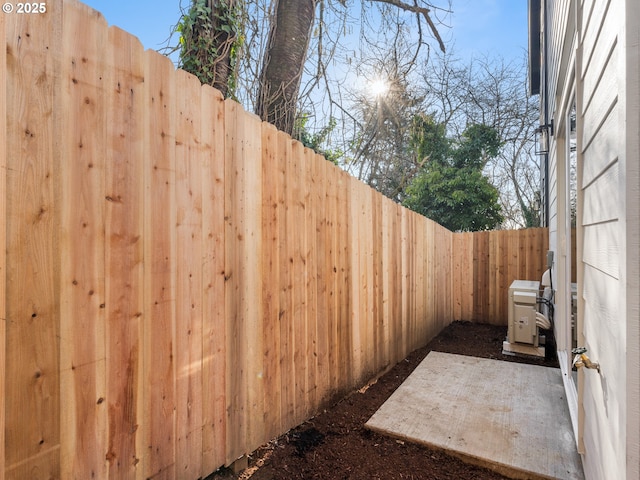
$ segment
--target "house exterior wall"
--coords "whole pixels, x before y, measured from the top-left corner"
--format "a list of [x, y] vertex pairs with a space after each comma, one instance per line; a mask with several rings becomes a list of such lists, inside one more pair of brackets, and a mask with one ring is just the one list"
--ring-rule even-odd
[[635, 0], [626, 0], [624, 17], [626, 21], [624, 41], [626, 54], [625, 103], [627, 107], [625, 118], [626, 126], [624, 191], [625, 195], [625, 243], [626, 261], [621, 273], [625, 288], [623, 293], [626, 297], [623, 303], [625, 307], [627, 343], [626, 347], [627, 355], [626, 455], [627, 479], [640, 479], [640, 3]]
[[580, 442], [586, 479], [640, 479], [640, 440], [639, 335], [638, 280], [640, 273], [639, 221], [640, 197], [638, 183], [640, 133], [640, 6], [636, 0], [545, 0], [547, 13], [543, 21], [547, 43], [547, 88], [541, 90], [541, 105], [547, 103], [550, 118], [554, 119], [556, 134], [550, 147], [548, 172], [550, 249], [555, 251], [557, 260], [555, 266], [557, 310], [561, 316], [566, 310], [566, 274], [562, 261], [568, 247], [564, 226], [568, 215], [564, 198], [566, 190], [566, 120], [568, 102], [574, 91], [577, 106], [578, 218], [578, 344], [587, 347], [589, 358], [600, 363], [601, 371], [581, 369], [578, 378], [580, 409]]
[[[547, 87], [544, 91], [550, 92], [546, 99], [541, 97], [541, 102], [546, 102], [550, 120], [555, 118], [554, 113], [560, 109], [557, 105], [561, 93], [556, 94], [552, 92], [561, 92], [564, 88], [567, 79], [566, 74], [567, 62], [562, 63], [564, 43], [567, 35], [567, 25], [569, 21], [570, 1], [552, 1], [545, 0], [547, 8], [547, 21], [543, 22], [543, 28], [548, 30], [545, 35], [547, 43], [544, 54], [549, 57], [546, 63], [547, 72], [545, 76]], [[562, 175], [558, 168], [558, 148], [562, 148], [556, 140], [550, 143], [549, 160], [548, 182], [549, 194], [549, 216], [550, 248], [558, 255], [561, 242], [559, 238], [559, 226], [558, 192], [559, 174]], [[553, 272], [554, 278], [558, 279], [557, 261]]]
[[583, 335], [590, 357], [601, 364], [601, 373], [581, 370], [580, 374], [583, 385], [582, 406], [584, 410], [584, 462], [588, 479], [626, 478], [625, 468], [626, 352], [626, 318], [622, 303], [623, 289], [620, 267], [625, 258], [622, 242], [624, 232], [623, 189], [621, 183], [624, 178], [624, 118], [626, 110], [624, 102], [624, 80], [625, 60], [621, 35], [624, 23], [624, 0], [601, 1], [585, 0], [579, 12], [580, 42], [578, 48], [578, 64], [581, 106], [580, 117], [579, 146], [582, 166], [579, 184], [583, 200], [580, 219], [583, 232], [582, 277]]
[[[575, 23], [575, 1], [564, 1], [544, 0], [542, 4], [545, 17], [543, 21], [543, 86], [541, 98], [543, 117], [540, 124], [553, 120], [554, 132], [549, 148], [548, 186], [549, 190], [549, 218], [548, 223], [550, 235], [549, 247], [555, 254], [554, 265], [552, 269], [553, 285], [555, 289], [556, 318], [564, 316], [571, 310], [562, 286], [570, 276], [567, 266], [571, 264], [567, 256], [570, 250], [570, 237], [564, 226], [567, 222], [565, 191], [566, 180], [565, 163], [565, 126], [563, 109], [568, 97], [572, 92], [573, 84], [571, 80], [574, 71], [576, 34]], [[562, 322], [555, 322], [555, 333], [559, 348], [565, 343], [566, 332]], [[565, 379], [570, 406], [578, 403], [576, 389]], [[569, 358], [560, 351], [559, 358], [565, 374], [569, 375]], [[573, 428], [577, 431], [577, 408], [571, 408]], [[545, 120], [544, 116], [545, 110], [549, 112]]]

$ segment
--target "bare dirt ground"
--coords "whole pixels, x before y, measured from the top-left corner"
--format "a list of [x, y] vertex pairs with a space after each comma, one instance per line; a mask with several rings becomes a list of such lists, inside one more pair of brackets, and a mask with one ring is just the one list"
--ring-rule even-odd
[[506, 327], [495, 326], [465, 322], [454, 322], [424, 347], [415, 351], [367, 388], [355, 392], [319, 414], [254, 452], [249, 458], [249, 468], [237, 474], [228, 469], [223, 469], [208, 477], [207, 480], [287, 480], [295, 479], [348, 480], [398, 479], [467, 480], [495, 480], [508, 478], [486, 469], [474, 466], [444, 452], [390, 438], [367, 430], [364, 424], [409, 375], [430, 351], [434, 351], [557, 367], [557, 358], [525, 359], [502, 355], [502, 342], [506, 335]]

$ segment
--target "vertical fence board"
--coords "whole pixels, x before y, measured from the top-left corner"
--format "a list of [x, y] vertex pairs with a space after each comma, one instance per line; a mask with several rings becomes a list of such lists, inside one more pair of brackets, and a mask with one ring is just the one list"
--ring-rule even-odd
[[374, 361], [375, 348], [374, 339], [375, 322], [374, 307], [375, 297], [374, 274], [375, 265], [374, 260], [374, 232], [373, 227], [375, 222], [371, 189], [368, 185], [362, 185], [362, 208], [360, 220], [362, 225], [364, 252], [361, 258], [363, 262], [362, 268], [366, 272], [363, 276], [365, 292], [364, 293], [365, 304], [362, 310], [364, 314], [361, 320], [365, 335], [363, 345], [364, 368], [362, 372], [363, 378], [365, 382], [375, 374]]
[[[430, 299], [429, 298], [430, 291], [433, 287], [435, 282], [433, 275], [433, 257], [435, 254], [435, 248], [434, 239], [430, 232], [429, 223], [420, 227], [424, 230], [425, 243], [424, 254], [424, 275], [422, 283], [424, 306], [423, 304], [424, 317], [430, 319], [426, 322], [422, 321], [422, 326], [429, 340], [432, 336], [437, 327], [439, 332], [439, 323], [444, 323], [444, 319], [439, 319], [434, 316]], [[452, 282], [453, 277], [452, 256], [447, 259], [449, 268], [444, 280]], [[453, 309], [453, 303], [451, 303], [451, 309]]]
[[244, 133], [240, 107], [236, 102], [226, 99], [225, 104], [225, 215], [225, 308], [227, 319], [227, 379], [227, 425], [235, 425], [227, 430], [227, 464], [231, 463], [244, 454], [247, 434], [247, 421], [246, 404], [247, 400], [246, 381], [246, 345], [244, 337], [244, 320], [242, 300], [242, 239], [244, 210], [245, 206], [242, 202], [243, 188], [242, 181], [243, 173], [240, 158], [242, 154], [240, 142]]
[[[498, 297], [496, 293], [502, 280], [500, 279], [501, 269], [501, 264], [495, 261], [499, 254], [499, 239], [493, 232], [489, 231], [484, 234], [487, 247], [487, 251], [478, 252], [478, 254], [484, 258], [482, 276], [488, 287], [485, 292], [483, 306], [483, 313], [480, 320], [484, 321], [485, 318], [490, 319], [494, 318], [496, 305], [494, 300]], [[483, 288], [481, 283], [478, 288]]]
[[412, 257], [412, 266], [411, 287], [413, 296], [413, 300], [411, 305], [412, 317], [412, 332], [413, 341], [411, 349], [417, 348], [422, 345], [421, 340], [422, 329], [420, 325], [421, 321], [420, 315], [421, 295], [421, 289], [422, 285], [419, 282], [421, 276], [422, 262], [422, 255], [420, 250], [423, 246], [423, 238], [421, 230], [422, 220], [417, 214], [413, 213], [412, 218], [412, 244], [413, 248]]
[[225, 208], [225, 303], [227, 340], [226, 344], [227, 356], [226, 375], [228, 379], [226, 386], [227, 418], [227, 431], [226, 464], [230, 464], [245, 453], [247, 421], [246, 416], [246, 400], [247, 396], [246, 367], [245, 320], [242, 309], [242, 276], [242, 256], [244, 224], [244, 210], [247, 206], [242, 202], [244, 173], [240, 160], [241, 155], [240, 142], [244, 135], [240, 106], [232, 100], [225, 100]]
[[440, 226], [433, 222], [427, 223], [427, 233], [428, 241], [432, 246], [429, 250], [429, 257], [428, 264], [431, 287], [431, 302], [432, 306], [429, 310], [429, 316], [434, 320], [429, 325], [431, 333], [437, 329], [439, 323], [442, 321], [440, 316], [444, 313], [442, 310], [442, 296], [446, 294], [444, 288], [445, 276], [443, 270], [443, 254], [441, 242], [442, 240], [442, 230]]
[[327, 223], [328, 212], [326, 195], [327, 191], [326, 179], [328, 175], [326, 168], [328, 164], [323, 157], [313, 154], [309, 166], [313, 189], [313, 201], [314, 219], [312, 232], [315, 236], [315, 241], [312, 246], [310, 253], [315, 259], [315, 272], [316, 276], [315, 295], [316, 343], [315, 347], [316, 361], [316, 377], [315, 381], [316, 395], [316, 409], [326, 400], [327, 392], [329, 388], [329, 353], [331, 346], [329, 339], [330, 320], [328, 310], [328, 281], [329, 277], [327, 259], [330, 254]]
[[281, 425], [282, 431], [286, 431], [295, 425], [295, 374], [294, 359], [295, 345], [293, 331], [294, 322], [292, 298], [293, 280], [293, 260], [292, 243], [288, 240], [294, 227], [294, 223], [291, 201], [292, 190], [290, 165], [292, 157], [291, 143], [290, 136], [278, 131], [277, 138], [278, 149], [277, 166], [279, 223], [278, 228], [278, 268], [280, 277], [279, 294], [280, 358], [280, 371], [282, 388], [280, 397]]
[[383, 340], [384, 342], [383, 294], [384, 292], [382, 284], [383, 271], [382, 228], [382, 197], [374, 190], [370, 188], [370, 195], [372, 203], [371, 219], [372, 233], [372, 247], [371, 258], [373, 266], [372, 271], [373, 280], [372, 281], [373, 305], [372, 315], [373, 333], [373, 362], [371, 366], [374, 375], [380, 367], [385, 365]]
[[[435, 234], [435, 222], [418, 222], [419, 227], [422, 231], [423, 239], [423, 246], [419, 247], [424, 251], [422, 263], [424, 270], [420, 293], [425, 303], [422, 307], [424, 312], [422, 316], [433, 320], [429, 322], [420, 322], [423, 330], [422, 335], [423, 340], [429, 339], [434, 328], [431, 324], [438, 322], [437, 314], [436, 295], [436, 290], [438, 286], [434, 279], [436, 279], [436, 264], [440, 251]], [[453, 267], [451, 267], [451, 275], [453, 275]]]
[[350, 191], [351, 195], [350, 216], [351, 233], [350, 237], [352, 282], [350, 286], [352, 303], [352, 322], [351, 326], [352, 338], [351, 349], [353, 353], [353, 369], [355, 382], [361, 382], [361, 373], [363, 369], [363, 344], [365, 333], [363, 324], [366, 320], [366, 312], [364, 311], [366, 303], [366, 272], [363, 258], [366, 254], [362, 245], [363, 237], [361, 233], [364, 229], [362, 218], [362, 184], [354, 178], [350, 178]]
[[402, 290], [401, 334], [402, 342], [400, 347], [401, 352], [410, 351], [410, 339], [409, 334], [411, 323], [411, 319], [410, 304], [412, 299], [412, 295], [410, 283], [412, 256], [410, 225], [411, 212], [403, 209], [401, 215], [402, 219], [400, 232], [402, 245], [401, 250], [402, 254], [402, 276], [401, 280]]
[[449, 268], [447, 253], [442, 244], [449, 232], [440, 226], [432, 222], [428, 225], [429, 235], [434, 246], [431, 250], [430, 254], [432, 258], [430, 261], [431, 267], [431, 281], [435, 283], [433, 290], [436, 297], [433, 299], [434, 305], [431, 315], [434, 320], [431, 324], [432, 333], [436, 333], [441, 325], [447, 323], [446, 316], [448, 311], [444, 302], [450, 300], [445, 296], [451, 293], [446, 289], [447, 285], [447, 272]]
[[440, 227], [445, 240], [445, 253], [441, 257], [442, 267], [440, 279], [446, 287], [446, 292], [444, 296], [445, 306], [442, 317], [435, 319], [434, 323], [435, 327], [434, 336], [440, 332], [440, 330], [444, 328], [455, 319], [453, 316], [453, 304], [452, 279], [450, 275], [451, 262], [453, 257], [453, 233], [442, 227]]
[[349, 312], [350, 322], [345, 322], [345, 326], [350, 329], [349, 345], [347, 348], [351, 353], [351, 369], [353, 373], [355, 382], [359, 380], [359, 372], [361, 368], [360, 333], [360, 313], [359, 308], [362, 301], [360, 297], [361, 291], [359, 287], [361, 283], [361, 277], [359, 259], [360, 252], [359, 237], [359, 232], [360, 228], [358, 211], [359, 205], [358, 184], [354, 181], [351, 187], [352, 179], [348, 177], [347, 181], [349, 184], [348, 191], [350, 202], [348, 212], [348, 216], [346, 220], [350, 226], [348, 239], [349, 245], [349, 255], [346, 260], [349, 261], [350, 269], [353, 281], [348, 284], [348, 293], [351, 303]]
[[365, 185], [352, 178], [352, 186], [355, 194], [354, 225], [357, 225], [357, 232], [354, 236], [353, 248], [352, 253], [358, 273], [352, 285], [357, 294], [354, 298], [356, 316], [354, 320], [354, 346], [357, 361], [355, 366], [358, 384], [364, 382], [369, 363], [368, 358], [369, 352], [368, 323], [370, 319], [369, 310], [370, 299], [369, 276], [370, 265], [368, 261], [369, 253], [367, 233], [370, 223], [366, 220], [367, 208]]
[[282, 188], [278, 168], [279, 145], [277, 129], [270, 124], [262, 123], [262, 203], [263, 207], [262, 228], [262, 241], [263, 249], [262, 266], [263, 272], [268, 272], [269, 280], [262, 283], [262, 293], [264, 328], [264, 398], [265, 406], [270, 405], [265, 411], [265, 437], [272, 438], [279, 434], [281, 426], [281, 413], [282, 391], [280, 361], [281, 349], [280, 301], [279, 303], [281, 277], [279, 255], [279, 246], [287, 237], [280, 239], [279, 224], [281, 220], [283, 199], [281, 198]]
[[453, 266], [454, 270], [453, 279], [453, 298], [454, 302], [453, 309], [453, 318], [458, 319], [467, 318], [467, 314], [464, 310], [464, 304], [469, 304], [468, 299], [463, 305], [463, 299], [471, 298], [473, 291], [469, 291], [468, 277], [471, 273], [469, 262], [471, 259], [467, 256], [468, 248], [468, 243], [465, 239], [464, 234], [452, 235], [453, 247]]
[[525, 242], [524, 251], [519, 254], [525, 258], [525, 270], [527, 273], [527, 278], [533, 275], [537, 270], [540, 264], [540, 258], [547, 260], [543, 257], [541, 252], [536, 250], [537, 245], [538, 229], [531, 229], [527, 229], [527, 233]]
[[225, 205], [226, 228], [225, 235], [225, 274], [228, 281], [225, 291], [227, 316], [228, 356], [227, 374], [234, 382], [228, 382], [227, 408], [228, 414], [228, 443], [227, 462], [231, 463], [240, 456], [248, 452], [247, 445], [255, 445], [261, 435], [264, 422], [262, 394], [262, 367], [261, 270], [261, 189], [261, 125], [259, 119], [243, 112], [235, 102], [227, 101], [225, 114], [229, 119], [226, 132]]
[[176, 325], [175, 276], [176, 271], [175, 202], [176, 169], [175, 156], [175, 90], [172, 64], [169, 60], [148, 50], [145, 54], [145, 154], [144, 171], [145, 185], [144, 243], [145, 269], [145, 312], [144, 321], [145, 343], [145, 419], [147, 424], [145, 444], [147, 448], [144, 464], [144, 474], [147, 478], [159, 475], [169, 478], [175, 476], [176, 408], [176, 346], [174, 342]]
[[240, 244], [242, 248], [241, 257], [242, 288], [240, 298], [245, 325], [243, 338], [246, 343], [247, 361], [247, 444], [243, 453], [249, 453], [260, 446], [264, 441], [264, 411], [265, 413], [263, 376], [264, 346], [262, 305], [262, 230], [262, 169], [261, 120], [256, 116], [242, 112], [242, 120], [244, 124], [242, 142], [242, 154], [238, 159], [243, 177], [243, 197], [238, 199], [243, 205], [245, 220], [243, 224], [243, 230], [239, 232], [241, 239]]
[[365, 382], [370, 378], [375, 375], [374, 358], [375, 352], [374, 333], [376, 326], [376, 320], [374, 312], [375, 296], [375, 282], [374, 277], [375, 271], [374, 250], [374, 226], [376, 219], [374, 216], [374, 210], [372, 196], [372, 189], [367, 185], [363, 185], [362, 192], [362, 210], [360, 220], [362, 224], [364, 234], [363, 241], [365, 255], [361, 258], [364, 262], [363, 268], [366, 273], [364, 277], [365, 297], [364, 314], [361, 320], [365, 333], [365, 340], [363, 344], [364, 368], [362, 373]]
[[488, 309], [490, 290], [493, 288], [491, 282], [494, 277], [490, 275], [490, 264], [489, 260], [490, 254], [489, 232], [481, 232], [473, 236], [474, 246], [474, 252], [473, 256], [474, 262], [474, 301], [476, 308], [474, 308], [474, 320], [482, 320], [488, 317], [489, 313]]
[[408, 349], [410, 351], [417, 348], [419, 333], [417, 322], [417, 316], [418, 294], [416, 286], [416, 280], [418, 275], [419, 265], [418, 261], [419, 237], [417, 233], [416, 222], [417, 214], [410, 212], [409, 217], [409, 242], [410, 248], [408, 266], [409, 264], [408, 279], [410, 296], [409, 303], [409, 317], [410, 321], [409, 332], [409, 337], [410, 341]]
[[290, 188], [287, 189], [287, 202], [289, 206], [287, 224], [288, 238], [292, 245], [290, 261], [291, 265], [291, 291], [294, 355], [295, 419], [305, 418], [306, 409], [305, 400], [307, 388], [306, 384], [308, 375], [306, 354], [307, 350], [307, 330], [305, 304], [306, 300], [305, 287], [304, 243], [305, 239], [305, 187], [303, 180], [304, 146], [296, 141], [292, 141], [291, 160], [290, 166], [291, 174], [288, 178]]
[[402, 209], [396, 204], [393, 209], [392, 214], [392, 227], [396, 233], [393, 236], [392, 242], [393, 268], [392, 276], [393, 288], [392, 318], [393, 326], [392, 339], [393, 337], [395, 355], [391, 360], [395, 362], [402, 360], [402, 345], [403, 339], [402, 335], [403, 313], [402, 289], [403, 287], [403, 257], [402, 250], [403, 246], [402, 237]]
[[60, 445], [59, 330], [58, 291], [59, 285], [56, 254], [59, 216], [56, 203], [58, 170], [55, 131], [60, 112], [54, 102], [59, 83], [56, 73], [59, 68], [58, 58], [48, 54], [48, 50], [59, 52], [61, 8], [52, 7], [48, 15], [4, 15], [7, 43], [5, 52], [7, 72], [6, 123], [6, 210], [6, 270], [1, 273], [6, 276], [6, 317], [5, 360], [6, 376], [2, 380], [10, 388], [5, 399], [5, 455], [6, 479], [59, 477]]
[[107, 117], [106, 209], [106, 263], [105, 268], [106, 288], [107, 346], [107, 394], [109, 423], [107, 459], [109, 463], [109, 475], [114, 478], [134, 478], [142, 454], [139, 450], [141, 393], [143, 288], [143, 255], [141, 238], [143, 233], [142, 186], [143, 131], [142, 124], [144, 103], [143, 88], [142, 47], [137, 39], [112, 26], [109, 30], [107, 61], [108, 68], [106, 100], [110, 106]]
[[508, 291], [509, 284], [508, 281], [510, 266], [510, 256], [509, 252], [510, 232], [505, 235], [497, 235], [498, 232], [489, 232], [494, 239], [497, 250], [495, 257], [490, 258], [490, 262], [495, 264], [494, 271], [498, 271], [496, 287], [492, 293], [490, 301], [493, 308], [491, 317], [500, 318], [504, 315], [506, 316], [506, 301], [503, 306], [503, 298], [502, 291]]
[[416, 317], [418, 332], [417, 347], [421, 346], [428, 340], [430, 333], [429, 322], [424, 320], [433, 318], [430, 312], [427, 311], [427, 301], [426, 280], [428, 273], [429, 264], [428, 257], [429, 249], [433, 249], [434, 244], [429, 240], [427, 223], [418, 218], [416, 231], [418, 243], [417, 242], [416, 259], [418, 270], [416, 277], [416, 290], [417, 294]]
[[[61, 445], [61, 477], [104, 478], [107, 473], [105, 465], [107, 412], [106, 408], [105, 309], [101, 307], [105, 300], [105, 232], [104, 228], [105, 164], [105, 144], [106, 130], [105, 117], [103, 49], [107, 42], [107, 23], [100, 14], [79, 3], [65, 5], [63, 51], [61, 60], [62, 102], [67, 105], [62, 123], [60, 167], [62, 188], [61, 209], [60, 267], [61, 375], [61, 424], [63, 441]], [[78, 45], [77, 38], [84, 38]]]
[[[504, 285], [506, 292], [513, 281], [519, 277], [519, 272], [526, 273], [526, 251], [525, 247], [526, 235], [521, 235], [516, 230], [507, 232], [507, 251], [508, 261], [506, 281]], [[500, 318], [508, 318], [508, 297], [501, 292], [499, 293], [500, 311]]]
[[307, 375], [305, 391], [305, 419], [314, 414], [318, 405], [318, 348], [317, 285], [317, 250], [316, 203], [315, 188], [316, 180], [313, 175], [313, 163], [315, 163], [315, 155], [311, 149], [305, 147], [302, 159], [303, 159], [301, 178], [305, 186], [304, 197], [304, 236], [303, 259], [305, 274], [304, 288], [305, 292], [305, 309], [307, 348], [305, 354], [307, 366]]
[[220, 92], [208, 87], [203, 87], [201, 91], [202, 96], [201, 115], [201, 133], [205, 150], [203, 181], [203, 281], [204, 292], [203, 297], [203, 430], [203, 477], [225, 463], [226, 427], [226, 347], [224, 254], [225, 250], [224, 204], [225, 198], [224, 183], [225, 167], [224, 156], [225, 152], [224, 101]]
[[454, 318], [458, 319], [462, 318], [462, 310], [463, 306], [462, 301], [464, 288], [463, 283], [463, 267], [465, 264], [465, 257], [463, 253], [464, 243], [464, 238], [460, 235], [453, 237], [453, 250], [459, 253], [453, 257], [452, 262], [453, 290], [453, 314]]
[[474, 276], [473, 268], [474, 264], [473, 252], [474, 253], [473, 233], [463, 233], [463, 245], [459, 251], [463, 253], [464, 257], [463, 266], [464, 264], [462, 283], [462, 301], [466, 308], [462, 307], [462, 315], [460, 319], [473, 319], [474, 291], [474, 286], [473, 282]]
[[339, 350], [340, 344], [338, 334], [339, 325], [338, 292], [339, 265], [338, 260], [338, 251], [339, 247], [337, 231], [338, 213], [339, 209], [337, 192], [338, 170], [334, 165], [326, 165], [326, 175], [325, 179], [326, 197], [326, 245], [327, 291], [328, 341], [330, 346], [328, 350], [329, 378], [329, 400], [339, 390], [340, 360]]
[[490, 317], [495, 318], [502, 318], [503, 312], [503, 305], [502, 300], [504, 296], [500, 293], [508, 290], [509, 254], [509, 249], [508, 247], [509, 239], [508, 235], [499, 235], [498, 232], [490, 232], [490, 242], [493, 242], [494, 248], [494, 255], [490, 257], [491, 272], [493, 270], [496, 280], [493, 291], [491, 291], [489, 300], [491, 309]]
[[391, 308], [392, 289], [391, 276], [392, 253], [391, 246], [391, 218], [392, 202], [387, 198], [383, 198], [381, 206], [381, 244], [380, 249], [382, 258], [381, 273], [381, 321], [382, 325], [381, 332], [382, 352], [383, 362], [386, 364], [391, 364], [391, 348], [390, 326], [392, 313]]
[[419, 250], [422, 248], [424, 239], [421, 230], [424, 225], [420, 216], [414, 212], [410, 212], [410, 241], [411, 249], [409, 267], [409, 281], [411, 297], [409, 306], [410, 314], [410, 341], [409, 352], [422, 345], [421, 340], [422, 331], [420, 313], [422, 286], [419, 282], [422, 266], [422, 257]]
[[393, 285], [394, 291], [393, 314], [394, 329], [393, 336], [396, 355], [394, 359], [395, 363], [403, 359], [403, 334], [404, 314], [403, 291], [404, 284], [403, 279], [404, 272], [403, 268], [404, 262], [403, 248], [404, 248], [402, 225], [403, 210], [400, 206], [395, 204], [393, 214], [393, 228], [396, 233], [393, 236], [393, 246], [392, 244], [394, 267]]
[[202, 144], [200, 118], [200, 84], [196, 77], [179, 70], [176, 77], [176, 200], [177, 204], [176, 219], [176, 246], [177, 250], [176, 281], [176, 392], [176, 413], [177, 455], [179, 462], [176, 467], [176, 474], [190, 478], [198, 478], [201, 470], [202, 426], [202, 326], [203, 311], [202, 296], [203, 289], [202, 266], [203, 250], [202, 227], [202, 211], [203, 207], [201, 169]]
[[364, 241], [366, 255], [364, 259], [365, 263], [366, 277], [366, 296], [365, 319], [364, 324], [366, 328], [366, 341], [364, 345], [365, 361], [366, 369], [362, 372], [365, 377], [365, 381], [375, 375], [375, 331], [377, 327], [377, 321], [375, 313], [376, 292], [375, 283], [375, 270], [376, 270], [374, 249], [375, 243], [375, 224], [377, 220], [375, 217], [375, 208], [372, 196], [372, 189], [368, 185], [363, 188], [363, 214], [361, 218], [365, 230]]
[[486, 270], [485, 274], [488, 281], [489, 288], [487, 294], [487, 298], [484, 306], [487, 318], [493, 318], [496, 312], [497, 306], [495, 302], [499, 285], [503, 282], [499, 275], [503, 275], [502, 271], [503, 263], [496, 261], [500, 253], [500, 238], [492, 231], [487, 232], [489, 250], [486, 256]]
[[340, 377], [343, 381], [341, 390], [345, 391], [353, 387], [353, 380], [354, 360], [353, 351], [351, 347], [353, 334], [351, 326], [353, 322], [352, 311], [352, 304], [356, 300], [350, 296], [350, 287], [354, 277], [351, 265], [352, 248], [351, 241], [354, 226], [350, 222], [350, 217], [352, 198], [350, 187], [350, 176], [345, 172], [339, 170], [337, 181], [338, 196], [337, 207], [337, 261], [339, 268], [337, 283], [338, 332], [339, 368]]
[[[5, 476], [5, 399], [7, 394], [5, 382], [6, 374], [6, 359], [5, 355], [6, 335], [6, 315], [7, 311], [6, 298], [7, 261], [6, 252], [7, 241], [6, 228], [0, 228], [0, 480], [4, 480]], [[4, 18], [0, 23], [0, 158], [0, 225], [7, 226], [7, 183], [6, 179], [7, 165], [7, 140], [6, 136], [7, 126], [7, 71], [5, 67], [7, 63], [7, 48], [5, 23]]]

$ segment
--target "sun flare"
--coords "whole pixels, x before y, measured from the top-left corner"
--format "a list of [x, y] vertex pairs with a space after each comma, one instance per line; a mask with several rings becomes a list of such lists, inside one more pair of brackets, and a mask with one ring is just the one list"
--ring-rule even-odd
[[370, 82], [369, 86], [369, 90], [371, 94], [375, 97], [383, 96], [387, 93], [389, 89], [389, 85], [385, 80], [381, 79], [377, 79]]

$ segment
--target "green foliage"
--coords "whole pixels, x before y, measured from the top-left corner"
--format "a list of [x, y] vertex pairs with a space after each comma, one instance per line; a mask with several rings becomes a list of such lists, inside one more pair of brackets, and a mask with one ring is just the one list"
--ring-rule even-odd
[[417, 157], [419, 162], [427, 161], [432, 162], [436, 162], [445, 165], [451, 150], [450, 142], [446, 137], [445, 124], [435, 122], [432, 116], [422, 115], [416, 115], [412, 121], [409, 144], [413, 154]]
[[404, 203], [407, 207], [432, 219], [452, 231], [474, 231], [492, 229], [498, 226], [503, 220], [498, 202], [498, 192], [483, 175], [480, 171], [467, 167], [460, 169], [434, 164], [419, 175], [407, 189], [407, 196]]
[[444, 126], [435, 122], [430, 117], [422, 116], [414, 120], [411, 145], [414, 152], [424, 162], [421, 171], [407, 189], [407, 195], [404, 201], [405, 206], [434, 220], [452, 231], [476, 231], [496, 228], [503, 220], [500, 206], [498, 202], [499, 192], [482, 173], [482, 169], [488, 160], [497, 155], [500, 145], [497, 131], [484, 125], [472, 125], [467, 128], [459, 142], [454, 142], [446, 138]]
[[462, 140], [457, 147], [452, 153], [452, 157], [454, 162], [454, 166], [461, 168], [468, 167], [481, 170], [490, 158], [495, 158], [499, 153], [501, 144], [497, 130], [489, 126], [481, 124], [474, 124], [467, 127], [462, 136]]
[[294, 135], [304, 146], [312, 149], [317, 153], [322, 155], [329, 161], [337, 165], [339, 160], [345, 155], [341, 150], [335, 150], [327, 149], [323, 147], [329, 136], [335, 128], [337, 124], [335, 119], [331, 118], [328, 125], [324, 127], [314, 134], [308, 130], [307, 125], [309, 118], [308, 114], [302, 114], [297, 117], [294, 129]]
[[237, 7], [233, 7], [229, 0], [218, 0], [216, 8], [212, 10], [207, 0], [193, 0], [189, 9], [181, 18], [175, 30], [180, 34], [180, 67], [196, 76], [203, 84], [214, 85], [216, 78], [216, 65], [221, 59], [226, 57], [226, 52], [220, 51], [228, 49], [230, 74], [227, 81], [227, 91], [232, 94], [235, 90], [237, 79], [233, 73], [243, 41], [242, 30], [239, 12]]

